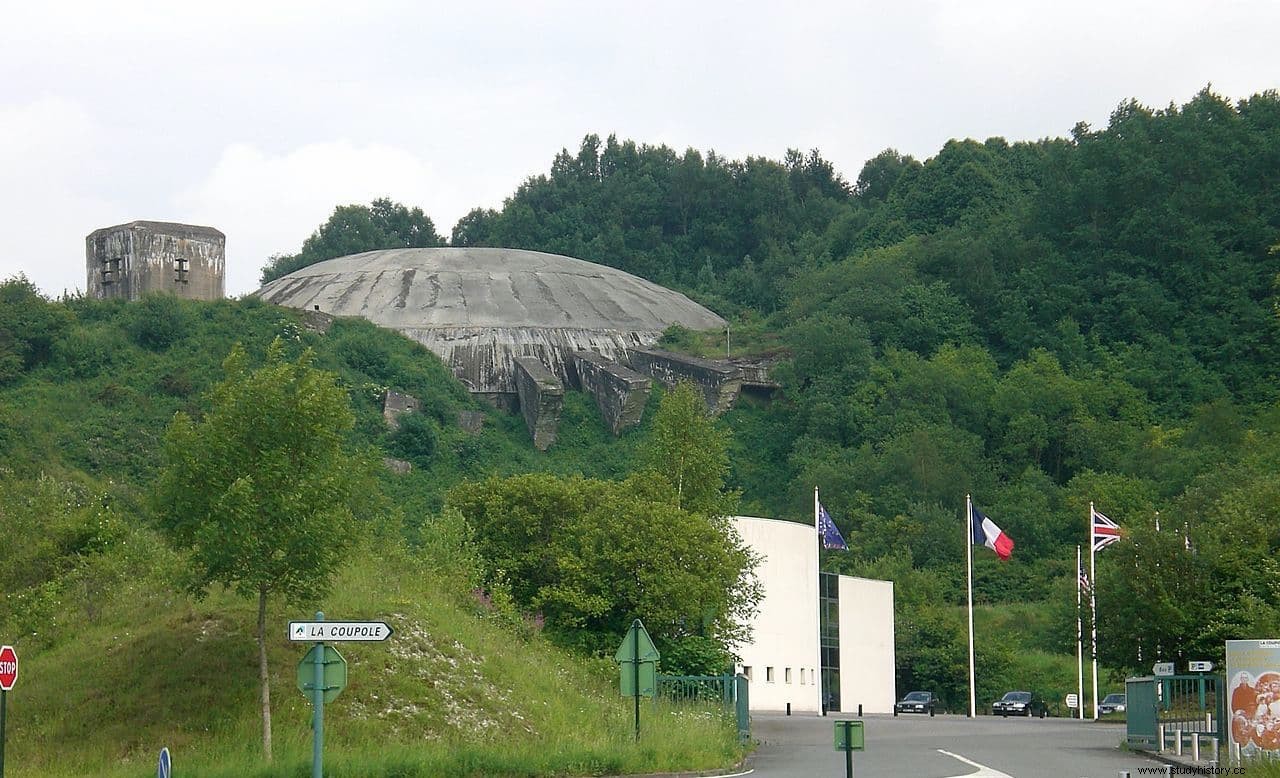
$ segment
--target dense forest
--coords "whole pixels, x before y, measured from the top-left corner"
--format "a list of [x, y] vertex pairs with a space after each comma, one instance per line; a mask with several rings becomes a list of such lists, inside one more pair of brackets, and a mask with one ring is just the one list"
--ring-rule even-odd
[[[1116, 669], [1136, 669], [1155, 659], [1218, 658], [1224, 638], [1273, 636], [1280, 628], [1280, 600], [1270, 586], [1280, 545], [1280, 405], [1280, 322], [1276, 308], [1280, 245], [1280, 96], [1270, 91], [1233, 104], [1205, 89], [1185, 105], [1153, 110], [1131, 101], [1117, 107], [1105, 129], [1078, 124], [1067, 137], [1033, 142], [953, 140], [923, 163], [890, 149], [869, 160], [851, 184], [816, 152], [742, 161], [591, 136], [554, 159], [549, 174], [529, 179], [497, 210], [474, 210], [452, 230], [453, 245], [501, 245], [552, 251], [602, 262], [683, 290], [731, 319], [748, 349], [754, 335], [777, 351], [783, 394], [773, 405], [740, 409], [727, 417], [736, 441], [731, 482], [743, 491], [745, 510], [802, 519], [814, 484], [851, 542], [852, 553], [831, 553], [828, 567], [895, 578], [899, 584], [899, 687], [921, 685], [956, 690], [962, 663], [959, 619], [930, 605], [963, 601], [963, 506], [966, 492], [1017, 541], [1013, 562], [1004, 565], [978, 554], [978, 598], [989, 603], [1042, 602], [1049, 622], [1036, 648], [1070, 649], [1074, 641], [1074, 546], [1086, 543], [1090, 501], [1122, 525], [1127, 541], [1099, 554], [1098, 592], [1102, 659]], [[994, 664], [1016, 646], [992, 634], [978, 642]]]
[[[744, 401], [719, 422], [729, 431], [727, 485], [741, 492], [740, 512], [807, 520], [815, 484], [852, 550], [825, 554], [824, 568], [896, 581], [899, 687], [933, 688], [956, 702], [964, 696], [964, 505], [966, 493], [1017, 542], [1012, 562], [976, 552], [976, 596], [990, 614], [978, 639], [980, 697], [1009, 681], [1062, 692], [1074, 686], [1074, 665], [1052, 664], [1075, 649], [1075, 546], [1086, 544], [1090, 502], [1121, 525], [1126, 539], [1097, 555], [1101, 660], [1118, 675], [1156, 660], [1220, 659], [1223, 639], [1280, 635], [1277, 553], [1280, 549], [1280, 319], [1276, 308], [1280, 265], [1280, 95], [1271, 91], [1233, 103], [1205, 89], [1184, 105], [1155, 110], [1130, 101], [1116, 108], [1106, 128], [1076, 125], [1068, 137], [1031, 142], [953, 140], [924, 162], [890, 149], [869, 160], [851, 182], [816, 151], [742, 160], [588, 135], [577, 151], [557, 154], [548, 173], [526, 180], [498, 210], [476, 209], [453, 226], [450, 245], [536, 248], [610, 265], [686, 292], [730, 320], [733, 352], [768, 357], [783, 388], [770, 402]], [[170, 350], [174, 336], [199, 322], [203, 340], [226, 352], [234, 336], [214, 326], [219, 318], [277, 333], [289, 327], [267, 309], [197, 311], [155, 303], [128, 311], [88, 301], [34, 302], [28, 288], [9, 283], [14, 304], [0, 308], [0, 404], [0, 451], [27, 471], [58, 459], [97, 474], [143, 479], [155, 469], [150, 447], [130, 445], [135, 427], [160, 435], [144, 414], [194, 405], [208, 360]], [[322, 365], [340, 371], [356, 399], [357, 434], [418, 466], [412, 480], [385, 484], [404, 508], [408, 535], [421, 543], [455, 483], [536, 471], [623, 482], [641, 469], [645, 430], [615, 442], [589, 431], [587, 406], [567, 406], [568, 434], [545, 456], [514, 443], [518, 421], [494, 419], [504, 435], [467, 436], [448, 421], [468, 401], [456, 386], [358, 328], [339, 329], [321, 352]], [[263, 280], [326, 258], [377, 247], [442, 245], [444, 240], [423, 212], [380, 199], [371, 206], [342, 206], [295, 254], [270, 259]], [[416, 428], [384, 436], [371, 396], [388, 385], [421, 393], [429, 411]], [[91, 402], [59, 412], [83, 415], [74, 422], [39, 421], [16, 412], [55, 395], [39, 378], [79, 380]], [[671, 348], [724, 353], [725, 333], [668, 332]], [[149, 353], [165, 356], [126, 380], [110, 370]], [[475, 499], [465, 486], [454, 502]]]

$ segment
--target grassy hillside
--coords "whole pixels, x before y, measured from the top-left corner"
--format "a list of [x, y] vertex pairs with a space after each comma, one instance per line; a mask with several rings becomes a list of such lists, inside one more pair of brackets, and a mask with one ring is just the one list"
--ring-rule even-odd
[[[22, 675], [9, 700], [8, 769], [15, 775], [135, 775], [152, 770], [160, 747], [169, 746], [184, 775], [308, 775], [311, 737], [309, 705], [295, 686], [296, 665], [305, 651], [284, 639], [285, 622], [324, 610], [332, 619], [385, 619], [397, 632], [387, 644], [342, 646], [350, 667], [350, 687], [326, 709], [326, 767], [335, 775], [423, 776], [589, 774], [704, 768], [731, 764], [741, 757], [732, 726], [717, 710], [646, 708], [642, 742], [634, 743], [629, 708], [617, 694], [613, 663], [582, 659], [555, 648], [503, 597], [475, 597], [481, 567], [460, 517], [438, 512], [443, 491], [465, 477], [539, 470], [611, 476], [626, 472], [641, 429], [614, 441], [585, 397], [567, 397], [560, 444], [547, 456], [532, 449], [521, 419], [477, 405], [431, 353], [399, 336], [358, 321], [338, 321], [325, 336], [308, 330], [295, 313], [249, 300], [199, 304], [155, 297], [134, 305], [77, 300], [53, 303], [22, 293], [3, 313], [25, 320], [0, 347], [0, 518], [9, 542], [0, 551], [0, 640], [16, 644]], [[317, 365], [337, 373], [349, 393], [358, 420], [350, 442], [414, 462], [412, 473], [380, 475], [386, 502], [381, 517], [361, 530], [363, 541], [326, 596], [314, 602], [272, 602], [270, 657], [276, 762], [262, 766], [253, 602], [216, 588], [203, 598], [188, 596], [185, 560], [154, 531], [147, 506], [165, 427], [176, 410], [200, 414], [206, 389], [221, 376], [220, 362], [235, 341], [257, 359], [277, 336], [295, 353], [313, 348]], [[381, 419], [381, 396], [390, 387], [420, 398], [424, 413], [393, 435]], [[474, 436], [457, 426], [457, 410], [484, 411], [484, 430]]]
[[185, 774], [220, 776], [305, 774], [310, 761], [310, 707], [295, 686], [295, 669], [306, 647], [286, 641], [284, 623], [323, 609], [333, 618], [382, 619], [393, 625], [396, 634], [385, 644], [340, 646], [349, 664], [350, 686], [326, 710], [326, 758], [335, 775], [495, 775], [592, 774], [713, 767], [733, 762], [738, 756], [725, 722], [713, 715], [644, 709], [645, 739], [636, 746], [631, 733], [631, 709], [616, 691], [615, 671], [606, 664], [585, 663], [549, 646], [530, 630], [514, 630], [499, 614], [451, 594], [450, 585], [429, 574], [422, 561], [392, 547], [364, 549], [324, 601], [271, 609], [277, 637], [271, 644], [273, 710], [277, 756], [274, 768], [261, 767], [253, 609], [250, 602], [221, 591], [198, 603], [166, 591], [157, 576], [128, 580], [125, 593], [91, 620], [71, 621], [53, 647], [28, 649], [20, 640], [22, 678], [10, 701], [8, 764], [15, 775], [138, 775], [152, 766], [161, 747], [168, 746]]

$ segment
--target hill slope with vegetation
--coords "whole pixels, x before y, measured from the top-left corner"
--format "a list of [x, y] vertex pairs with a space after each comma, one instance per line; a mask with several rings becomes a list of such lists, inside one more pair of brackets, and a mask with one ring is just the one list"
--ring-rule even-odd
[[[784, 388], [771, 404], [744, 403], [725, 417], [733, 432], [728, 484], [742, 491], [743, 511], [805, 520], [814, 484], [854, 549], [825, 559], [829, 569], [894, 577], [899, 591], [899, 687], [926, 686], [958, 696], [961, 677], [919, 660], [919, 650], [954, 652], [964, 639], [956, 609], [963, 601], [963, 504], [967, 493], [1016, 540], [1012, 563], [977, 555], [977, 600], [985, 604], [1036, 603], [1056, 627], [1042, 636], [1064, 652], [1074, 645], [1075, 546], [1088, 543], [1089, 503], [1121, 523], [1127, 540], [1100, 555], [1097, 586], [1102, 658], [1117, 672], [1141, 669], [1154, 654], [1171, 660], [1220, 657], [1224, 637], [1266, 637], [1280, 631], [1280, 601], [1264, 582], [1280, 543], [1272, 494], [1276, 487], [1280, 322], [1276, 314], [1280, 245], [1280, 95], [1271, 90], [1233, 103], [1205, 89], [1184, 105], [1155, 110], [1130, 100], [1115, 108], [1105, 129], [1077, 124], [1066, 137], [1011, 143], [1001, 138], [953, 140], [924, 162], [888, 149], [867, 162], [851, 182], [816, 151], [742, 160], [588, 135], [577, 150], [558, 153], [547, 173], [527, 179], [499, 209], [475, 209], [452, 228], [454, 246], [501, 246], [558, 252], [621, 268], [686, 292], [732, 320], [729, 334], [670, 332], [667, 345], [699, 353], [767, 356]], [[999, 668], [1004, 633], [978, 642]]]
[[[1271, 90], [1233, 103], [1205, 89], [1186, 104], [1155, 110], [1130, 101], [1118, 106], [1104, 129], [1078, 124], [1067, 137], [1031, 142], [953, 140], [924, 162], [889, 149], [869, 161], [851, 183], [816, 152], [742, 160], [594, 136], [556, 156], [548, 173], [528, 179], [498, 210], [475, 209], [452, 230], [453, 245], [499, 245], [560, 252], [619, 267], [680, 289], [734, 320], [730, 329], [784, 357], [773, 372], [784, 388], [772, 405], [742, 407], [725, 417], [735, 433], [730, 484], [742, 490], [745, 511], [802, 519], [809, 515], [814, 485], [854, 549], [825, 559], [828, 568], [894, 577], [899, 591], [899, 688], [928, 687], [960, 695], [962, 678], [920, 654], [964, 645], [956, 607], [964, 596], [963, 505], [968, 493], [1018, 544], [1009, 565], [977, 554], [977, 599], [985, 604], [1040, 602], [1058, 626], [1049, 634], [1060, 651], [1074, 647], [1075, 546], [1087, 544], [1089, 503], [1122, 524], [1128, 539], [1100, 554], [1097, 585], [1102, 657], [1116, 670], [1139, 669], [1152, 659], [1220, 658], [1223, 638], [1270, 637], [1280, 632], [1280, 600], [1266, 583], [1280, 539], [1275, 462], [1280, 461], [1280, 322], [1276, 308], [1280, 247], [1280, 95]], [[995, 668], [1006, 633], [978, 637]], [[698, 347], [706, 354], [725, 345], [720, 332]]]
[[[1274, 637], [1280, 630], [1280, 598], [1272, 585], [1280, 542], [1280, 375], [1276, 282], [1280, 258], [1280, 97], [1272, 91], [1232, 103], [1205, 90], [1181, 107], [1119, 106], [1105, 129], [1076, 126], [1068, 138], [1028, 142], [954, 140], [925, 162], [888, 150], [868, 162], [851, 184], [816, 152], [742, 161], [591, 136], [518, 188], [500, 210], [475, 210], [452, 228], [452, 244], [544, 249], [611, 265], [687, 292], [730, 319], [734, 353], [766, 352], [782, 389], [770, 403], [745, 400], [724, 417], [726, 460], [706, 466], [726, 483], [701, 514], [733, 509], [736, 488], [744, 512], [806, 520], [815, 484], [853, 550], [825, 554], [824, 568], [896, 581], [899, 688], [935, 688], [954, 703], [964, 697], [964, 496], [968, 493], [1018, 544], [1009, 564], [976, 553], [980, 698], [1016, 685], [1071, 689], [1076, 545], [1086, 543], [1089, 503], [1121, 523], [1127, 539], [1099, 554], [1098, 588], [1102, 660], [1118, 674], [1159, 659], [1220, 658], [1223, 638]], [[526, 488], [563, 497], [569, 508], [528, 513], [568, 553], [593, 499], [634, 507], [652, 493], [671, 503], [671, 478], [651, 469], [662, 393], [655, 393], [642, 428], [612, 439], [588, 399], [568, 392], [558, 443], [544, 455], [531, 448], [521, 418], [480, 408], [423, 348], [359, 321], [339, 321], [322, 337], [295, 315], [248, 299], [201, 305], [154, 297], [136, 304], [40, 298], [25, 281], [0, 284], [0, 510], [17, 541], [0, 551], [1, 629], [15, 636], [32, 672], [73, 679], [89, 655], [201, 658], [208, 642], [251, 665], [251, 606], [218, 589], [202, 602], [175, 593], [182, 563], [148, 521], [167, 425], [177, 410], [198, 418], [234, 342], [258, 363], [276, 337], [295, 355], [308, 346], [348, 393], [356, 422], [348, 443], [413, 463], [410, 474], [378, 476], [386, 507], [336, 588], [333, 603], [392, 618], [437, 601], [453, 621], [421, 646], [424, 662], [499, 664], [461, 708], [508, 725], [489, 687], [545, 696], [482, 646], [516, 640], [543, 664], [583, 673], [584, 697], [518, 711], [536, 732], [580, 729], [563, 770], [601, 769], [725, 761], [725, 751], [600, 753], [597, 728], [563, 722], [608, 718], [604, 676], [550, 646], [521, 612], [554, 604], [566, 622], [548, 633], [561, 645], [593, 650], [619, 615], [599, 605], [604, 571], [564, 570], [517, 590], [494, 559], [532, 564], [517, 548], [475, 542], [484, 511]], [[193, 675], [172, 674], [160, 688], [117, 659], [110, 672], [41, 694], [11, 700], [16, 750], [48, 768], [76, 753], [73, 738], [100, 730], [103, 759], [135, 759], [174, 730], [203, 758], [253, 732], [252, 680], [174, 713], [175, 729], [154, 729], [143, 711], [114, 700], [115, 682], [140, 689], [160, 711]], [[441, 242], [426, 215], [382, 200], [371, 208], [344, 206], [294, 255], [273, 260], [268, 275], [350, 251]], [[353, 686], [351, 698], [368, 711], [395, 706], [395, 744], [439, 737], [475, 772], [495, 753], [484, 726], [462, 736], [432, 717], [463, 692], [432, 690], [420, 699]], [[390, 432], [380, 414], [387, 387], [418, 396], [424, 409]], [[725, 636], [700, 627], [679, 638], [688, 665], [724, 660], [703, 638]], [[271, 647], [283, 722], [294, 712], [284, 641]], [[669, 333], [672, 346], [715, 352], [724, 334]], [[299, 759], [307, 724], [281, 734], [283, 759]], [[360, 654], [362, 662], [405, 668], [393, 646]], [[457, 410], [483, 410], [484, 430], [474, 435], [456, 425]], [[361, 595], [379, 575], [405, 599]], [[377, 729], [342, 712], [357, 739]], [[654, 521], [683, 515], [677, 498]], [[387, 774], [397, 771], [398, 745], [388, 748]], [[454, 630], [461, 650], [436, 641]], [[293, 604], [302, 616], [322, 602]], [[528, 755], [550, 750], [534, 737]], [[62, 724], [59, 705], [79, 712]]]
[[[0, 551], [0, 634], [19, 648], [22, 678], [9, 700], [9, 766], [31, 775], [133, 774], [152, 765], [160, 746], [169, 746], [185, 771], [203, 775], [278, 775], [304, 772], [310, 755], [309, 707], [292, 679], [302, 650], [285, 639], [283, 623], [323, 610], [332, 618], [386, 620], [397, 632], [388, 644], [344, 646], [352, 684], [327, 711], [327, 766], [339, 775], [488, 775], [591, 774], [705, 768], [732, 764], [741, 756], [733, 724], [710, 710], [646, 708], [646, 738], [636, 745], [611, 662], [554, 646], [538, 614], [522, 610], [499, 580], [461, 514], [443, 509], [446, 491], [464, 478], [495, 478], [536, 470], [613, 480], [631, 472], [649, 425], [615, 441], [587, 399], [568, 397], [559, 450], [547, 456], [532, 449], [521, 419], [478, 406], [433, 355], [402, 337], [360, 321], [338, 320], [321, 336], [290, 311], [248, 300], [199, 303], [154, 296], [132, 304], [75, 299], [48, 302], [20, 278], [0, 285], [0, 499], [0, 517], [9, 540]], [[267, 617], [276, 761], [263, 765], [258, 716], [256, 603], [221, 585], [192, 587], [193, 557], [170, 544], [164, 514], [180, 485], [169, 483], [165, 500], [157, 499], [157, 481], [168, 460], [165, 450], [175, 412], [207, 419], [212, 385], [223, 378], [221, 362], [238, 342], [248, 364], [261, 364], [272, 347], [294, 358], [310, 349], [313, 364], [332, 372], [355, 418], [345, 444], [363, 455], [401, 457], [415, 466], [408, 474], [381, 470], [370, 496], [377, 508], [356, 525], [335, 578], [317, 592], [269, 601]], [[381, 417], [382, 397], [388, 387], [419, 397], [423, 408], [392, 431]], [[481, 412], [486, 423], [476, 435], [456, 423], [459, 410]]]

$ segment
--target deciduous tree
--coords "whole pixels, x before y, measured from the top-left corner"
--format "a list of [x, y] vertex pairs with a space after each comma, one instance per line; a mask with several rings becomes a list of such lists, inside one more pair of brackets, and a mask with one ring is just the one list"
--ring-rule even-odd
[[266, 612], [269, 595], [295, 599], [322, 595], [351, 546], [358, 541], [360, 519], [374, 510], [376, 487], [369, 458], [350, 450], [344, 439], [354, 422], [347, 395], [331, 374], [313, 368], [309, 351], [294, 361], [287, 358], [279, 338], [269, 347], [265, 366], [251, 369], [246, 353], [238, 344], [224, 362], [226, 378], [210, 392], [211, 408], [199, 421], [177, 413], [167, 432], [164, 467], [154, 494], [160, 526], [178, 547], [190, 551], [190, 588], [199, 594], [213, 584], [223, 584], [258, 600], [258, 644], [264, 755], [271, 760], [270, 690], [266, 648]]

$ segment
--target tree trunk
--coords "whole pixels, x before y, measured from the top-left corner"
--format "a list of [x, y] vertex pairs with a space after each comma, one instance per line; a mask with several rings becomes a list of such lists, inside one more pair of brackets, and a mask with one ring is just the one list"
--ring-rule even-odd
[[267, 588], [264, 584], [259, 591], [258, 624], [259, 671], [261, 698], [263, 742], [263, 748], [265, 760], [270, 763], [272, 756], [270, 702], [270, 693], [265, 629], [266, 619]]

